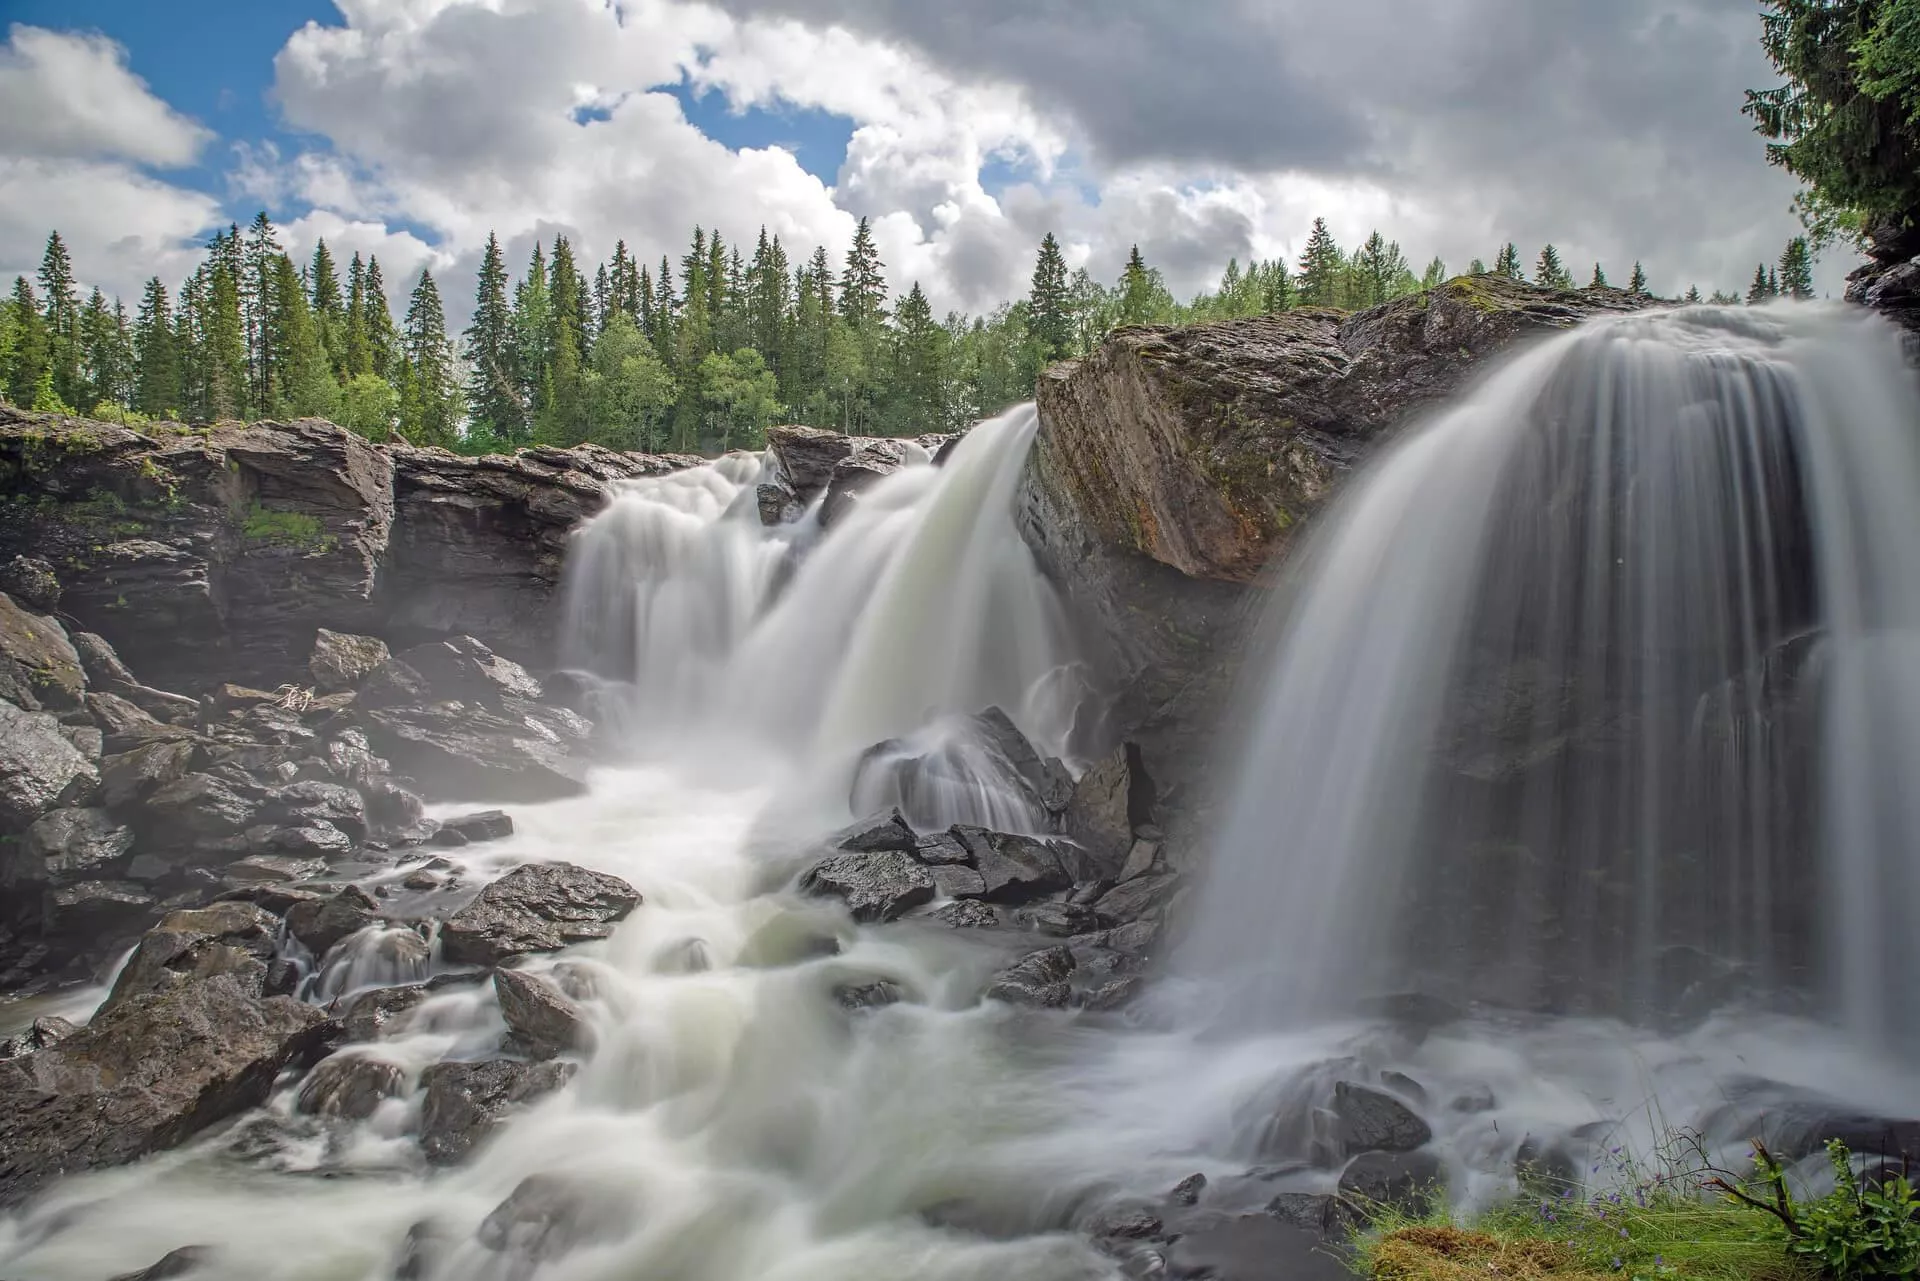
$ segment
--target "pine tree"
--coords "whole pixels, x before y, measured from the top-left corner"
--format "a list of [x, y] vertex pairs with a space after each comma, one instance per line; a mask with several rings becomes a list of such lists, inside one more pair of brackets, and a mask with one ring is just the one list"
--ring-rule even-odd
[[181, 372], [169, 292], [157, 276], [147, 281], [134, 328], [134, 346], [136, 367], [133, 409], [157, 419], [177, 414], [181, 407]]
[[1467, 274], [1475, 276], [1480, 275], [1487, 274], [1488, 270], [1484, 261], [1475, 257], [1470, 261]]
[[1133, 244], [1119, 283], [1119, 323], [1123, 325], [1144, 324], [1152, 320], [1152, 279], [1138, 245]]
[[271, 323], [279, 303], [274, 291], [278, 277], [276, 262], [282, 253], [273, 224], [262, 210], [249, 226], [244, 253], [244, 271], [239, 281], [241, 306], [245, 329], [251, 403], [265, 412], [271, 412], [279, 397], [272, 352]]
[[1769, 298], [1777, 298], [1782, 294], [1776, 269], [1770, 266], [1767, 270], [1767, 289]]
[[1777, 286], [1781, 294], [1799, 300], [1808, 300], [1814, 297], [1811, 255], [1807, 238], [1797, 237], [1789, 241], [1778, 262]]
[[1702, 301], [1702, 297], [1696, 285], [1690, 285], [1684, 299], [1687, 304], [1698, 304]]
[[712, 330], [711, 293], [708, 280], [709, 256], [705, 231], [701, 226], [695, 226], [690, 250], [681, 260], [682, 293], [678, 320], [674, 358], [670, 363], [676, 371], [691, 374], [705, 355], [712, 351]]
[[669, 261], [664, 255], [660, 261], [658, 274], [654, 281], [653, 326], [648, 335], [653, 342], [657, 355], [670, 369], [673, 365], [678, 339], [680, 305], [676, 295]]
[[335, 262], [323, 238], [318, 240], [306, 273], [310, 309], [316, 330], [336, 377], [344, 374], [346, 366], [345, 304]]
[[1356, 253], [1352, 265], [1355, 285], [1353, 303], [1360, 307], [1379, 305], [1397, 294], [1408, 270], [1403, 253], [1397, 242], [1389, 242], [1376, 228]]
[[348, 277], [345, 333], [341, 346], [346, 378], [373, 374], [373, 356], [368, 330], [365, 267], [360, 255], [357, 251], [351, 260]]
[[1296, 302], [1291, 269], [1284, 260], [1275, 259], [1263, 264], [1261, 271], [1262, 307], [1263, 314], [1277, 314], [1291, 309]]
[[536, 432], [543, 442], [565, 446], [583, 442], [588, 427], [588, 408], [584, 376], [589, 349], [585, 340], [584, 283], [576, 269], [570, 244], [564, 236], [555, 237], [549, 269], [551, 307], [549, 332], [546, 345], [549, 359], [543, 388], [546, 398], [536, 419]]
[[854, 241], [848, 252], [840, 286], [839, 314], [856, 332], [881, 323], [886, 317], [887, 284], [883, 272], [884, 266], [873, 238], [869, 221], [864, 216], [857, 225]]
[[1051, 231], [1042, 239], [1033, 273], [1028, 301], [1028, 330], [1036, 345], [1041, 363], [1050, 363], [1063, 357], [1070, 351], [1073, 337], [1068, 290], [1068, 270], [1057, 240]]
[[85, 389], [82, 384], [82, 343], [80, 331], [80, 307], [72, 264], [65, 243], [55, 230], [48, 237], [39, 274], [40, 288], [45, 298], [43, 318], [46, 332], [49, 378], [52, 393], [66, 406], [80, 408]]
[[467, 399], [472, 415], [472, 428], [475, 433], [507, 441], [518, 441], [524, 436], [525, 420], [513, 362], [513, 319], [507, 296], [507, 273], [497, 236], [490, 232], [479, 273], [472, 321], [465, 333], [466, 356], [469, 363]]
[[405, 320], [404, 349], [406, 376], [403, 392], [403, 430], [414, 443], [448, 445], [455, 443], [461, 409], [452, 348], [446, 333], [442, 303], [430, 272], [424, 269], [412, 295]]
[[1535, 282], [1544, 287], [1560, 290], [1573, 288], [1573, 279], [1565, 268], [1555, 247], [1549, 242], [1542, 249], [1537, 261], [1535, 271]]
[[1431, 290], [1444, 283], [1448, 277], [1446, 265], [1442, 258], [1435, 256], [1429, 263], [1422, 274], [1420, 285], [1423, 290]]
[[339, 410], [339, 390], [298, 269], [284, 252], [276, 257], [270, 287], [272, 309], [269, 315], [268, 358], [275, 377], [274, 413], [287, 417], [335, 417]]
[[124, 309], [118, 302], [109, 307], [102, 291], [95, 287], [81, 313], [79, 326], [82, 357], [79, 408], [90, 413], [102, 405], [124, 409], [132, 399], [133, 355]]
[[51, 345], [47, 325], [31, 283], [24, 277], [16, 276], [9, 304], [15, 329], [10, 365], [6, 371], [6, 397], [18, 406], [32, 407], [39, 387], [51, 381]]
[[399, 338], [390, 310], [381, 271], [376, 257], [369, 255], [365, 270], [364, 321], [372, 373], [391, 380], [396, 372], [400, 357]]
[[1757, 305], [1765, 302], [1773, 296], [1769, 283], [1766, 265], [1763, 263], [1756, 267], [1756, 273], [1745, 298], [1748, 305]]
[[207, 287], [203, 348], [206, 388], [204, 414], [214, 420], [251, 417], [250, 384], [246, 329], [241, 306], [239, 276], [235, 269], [237, 232], [229, 232], [223, 241], [217, 237]]
[[1592, 277], [1588, 288], [1593, 289], [1611, 288], [1600, 263], [1595, 262]]
[[1338, 300], [1339, 281], [1344, 259], [1323, 218], [1316, 218], [1297, 268], [1298, 293], [1301, 303], [1308, 306], [1334, 306]]
[[1630, 279], [1627, 292], [1636, 297], [1648, 297], [1648, 281], [1641, 263], [1636, 260]]
[[892, 426], [902, 435], [938, 429], [942, 424], [943, 391], [942, 344], [945, 335], [933, 318], [930, 305], [917, 280], [897, 308], [891, 393], [895, 409]]
[[1509, 241], [1497, 254], [1493, 269], [1493, 274], [1500, 275], [1512, 280], [1524, 279], [1520, 256], [1516, 244]]

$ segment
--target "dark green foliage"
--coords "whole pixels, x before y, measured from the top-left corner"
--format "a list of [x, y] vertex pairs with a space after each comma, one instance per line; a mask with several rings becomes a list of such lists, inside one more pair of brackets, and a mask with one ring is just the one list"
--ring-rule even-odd
[[1520, 256], [1516, 244], [1509, 242], [1497, 254], [1493, 269], [1494, 274], [1502, 275], [1514, 280], [1524, 279]]
[[1637, 260], [1634, 265], [1628, 286], [1628, 292], [1637, 297], [1644, 297], [1648, 295], [1648, 285], [1647, 278], [1641, 263]]
[[1814, 286], [1812, 272], [1812, 258], [1809, 243], [1806, 237], [1796, 237], [1788, 242], [1777, 264], [1777, 287], [1781, 295], [1801, 300], [1814, 298]]
[[1299, 303], [1306, 306], [1337, 306], [1340, 274], [1344, 259], [1323, 218], [1316, 218], [1298, 265], [1297, 279]]
[[501, 442], [521, 440], [525, 432], [525, 410], [515, 372], [512, 313], [507, 299], [507, 274], [497, 237], [490, 233], [479, 272], [473, 318], [465, 334], [465, 355], [469, 366], [466, 393], [472, 415], [470, 429]]
[[451, 446], [457, 442], [459, 421], [463, 408], [454, 368], [453, 350], [446, 334], [443, 306], [430, 272], [424, 270], [411, 296], [406, 317], [404, 363], [399, 387], [401, 430], [413, 443]]
[[1536, 264], [1535, 273], [1535, 282], [1543, 287], [1564, 290], [1573, 288], [1574, 282], [1572, 276], [1565, 268], [1555, 247], [1550, 243], [1543, 247]]
[[1920, 1200], [1905, 1173], [1880, 1172], [1873, 1181], [1864, 1181], [1855, 1169], [1849, 1148], [1838, 1139], [1829, 1139], [1826, 1147], [1836, 1186], [1824, 1198], [1795, 1204], [1783, 1164], [1760, 1142], [1753, 1143], [1757, 1187], [1748, 1189], [1719, 1178], [1712, 1184], [1732, 1200], [1773, 1216], [1785, 1230], [1787, 1254], [1810, 1264], [1835, 1281], [1867, 1281], [1871, 1279], [1910, 1277], [1920, 1274]]
[[1591, 279], [1588, 287], [1595, 289], [1606, 288], [1610, 287], [1600, 263], [1595, 262]]
[[1762, 44], [1786, 84], [1748, 92], [1744, 110], [1768, 142], [1767, 157], [1807, 184], [1798, 206], [1815, 245], [1839, 235], [1856, 235], [1884, 222], [1911, 226], [1920, 215], [1920, 0], [1766, 0]]
[[136, 366], [134, 396], [131, 407], [144, 415], [157, 418], [178, 414], [181, 408], [181, 366], [169, 296], [163, 281], [156, 277], [147, 281], [133, 334]]
[[1028, 300], [1028, 324], [1041, 364], [1049, 363], [1067, 354], [1072, 347], [1073, 331], [1067, 266], [1055, 236], [1049, 231], [1043, 239], [1038, 253]]

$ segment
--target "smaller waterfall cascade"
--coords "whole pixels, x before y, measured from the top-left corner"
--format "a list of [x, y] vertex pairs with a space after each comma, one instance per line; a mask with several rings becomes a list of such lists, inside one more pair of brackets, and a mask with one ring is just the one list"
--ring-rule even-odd
[[[795, 523], [766, 527], [760, 521], [754, 487], [772, 475], [773, 457], [738, 454], [678, 474], [632, 482], [577, 535], [564, 593], [569, 662], [611, 682], [630, 737], [641, 753], [708, 754], [717, 772], [736, 771], [741, 757], [804, 765], [816, 785], [845, 798], [859, 754], [883, 741], [908, 738], [937, 755], [969, 733], [966, 717], [999, 706], [1044, 755], [1064, 754], [1082, 689], [1061, 605], [1017, 532], [1012, 508], [1038, 416], [1029, 404], [976, 427], [938, 468], [917, 448], [905, 467], [865, 488], [823, 531], [810, 513]], [[928, 822], [1015, 820], [990, 778], [975, 803], [964, 786], [921, 817]]]
[[1814, 305], [1757, 309], [1690, 308], [1595, 321], [1518, 356], [1382, 458], [1331, 510], [1272, 607], [1244, 753], [1183, 967], [1227, 982], [1230, 1017], [1272, 1027], [1353, 1009], [1360, 997], [1412, 990], [1547, 1011], [1669, 1017], [1783, 989], [1819, 993], [1863, 1038], [1920, 1026], [1920, 995], [1887, 968], [1920, 894], [1920, 438], [1920, 399], [1891, 329], [1870, 317]]

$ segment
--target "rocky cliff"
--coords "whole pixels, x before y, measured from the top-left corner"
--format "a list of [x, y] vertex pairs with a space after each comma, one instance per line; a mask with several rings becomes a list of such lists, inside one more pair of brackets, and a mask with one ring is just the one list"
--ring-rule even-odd
[[1089, 359], [1054, 366], [1037, 389], [1041, 425], [1029, 466], [1022, 519], [1030, 544], [1073, 602], [1100, 654], [1103, 677], [1115, 694], [1109, 733], [1142, 745], [1146, 767], [1163, 784], [1188, 785], [1218, 732], [1213, 711], [1232, 683], [1236, 636], [1265, 570], [1283, 556], [1303, 526], [1367, 452], [1473, 375], [1488, 358], [1529, 337], [1567, 328], [1593, 316], [1652, 305], [1619, 290], [1552, 291], [1494, 276], [1475, 276], [1354, 314], [1312, 309], [1237, 321], [1122, 329]]
[[107, 637], [146, 681], [193, 692], [229, 679], [270, 686], [298, 674], [319, 628], [374, 633], [400, 645], [463, 634], [482, 635], [504, 652], [541, 666], [551, 653], [556, 614], [547, 606], [559, 579], [568, 531], [600, 506], [610, 482], [687, 466], [698, 459], [618, 453], [595, 447], [526, 450], [507, 457], [465, 458], [437, 449], [376, 446], [333, 424], [313, 420], [144, 435], [108, 424], [0, 408], [0, 564], [23, 554], [52, 564], [64, 589], [61, 610], [87, 630]]

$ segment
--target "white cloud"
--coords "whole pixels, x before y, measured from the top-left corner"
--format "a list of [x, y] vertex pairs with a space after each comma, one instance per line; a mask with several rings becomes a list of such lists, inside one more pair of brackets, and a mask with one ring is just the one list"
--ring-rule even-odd
[[171, 285], [190, 271], [199, 254], [191, 242], [222, 221], [216, 200], [159, 179], [141, 168], [189, 164], [213, 135], [160, 101], [126, 66], [124, 49], [100, 36], [63, 34], [17, 24], [0, 50], [0, 279], [36, 273], [50, 229], [60, 230], [82, 281], [134, 301], [145, 278], [157, 273]]
[[191, 164], [213, 135], [154, 96], [145, 83], [126, 66], [126, 50], [104, 36], [56, 32], [37, 27], [13, 25], [6, 46], [0, 46], [0, 154], [21, 157], [94, 159], [111, 158], [158, 166], [181, 166]]

